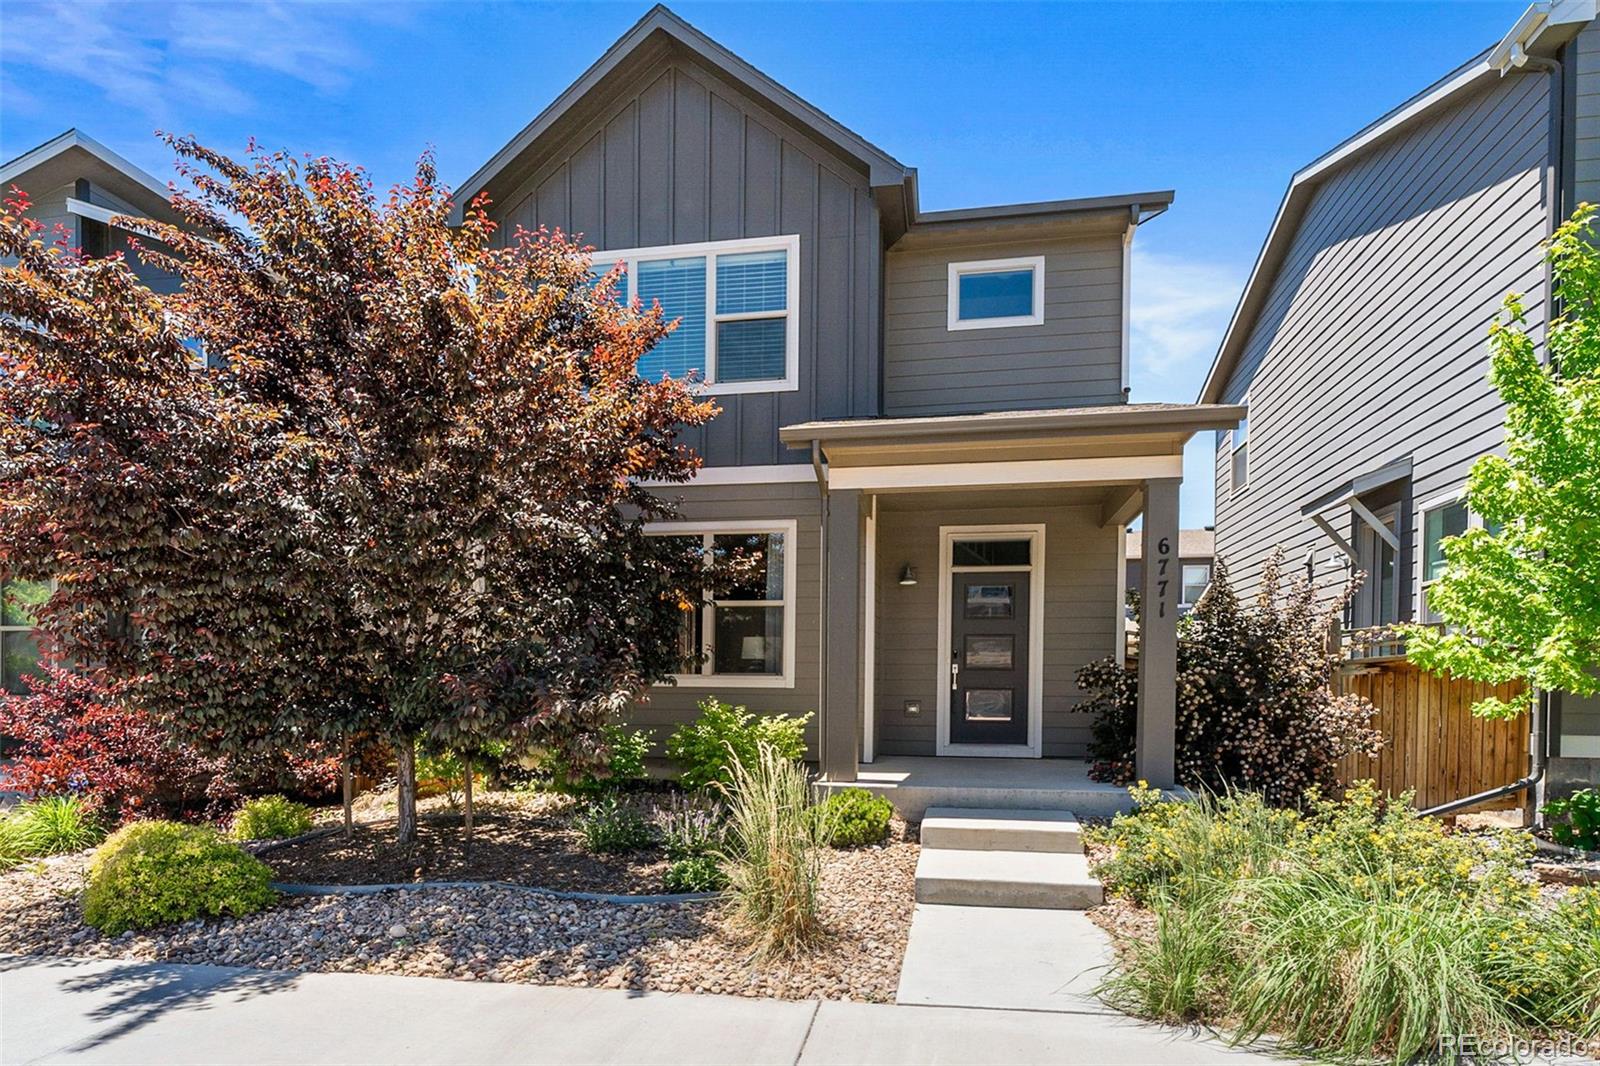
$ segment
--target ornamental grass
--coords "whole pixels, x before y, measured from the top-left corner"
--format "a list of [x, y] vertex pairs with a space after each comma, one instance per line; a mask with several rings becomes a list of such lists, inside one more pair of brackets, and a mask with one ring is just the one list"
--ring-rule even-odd
[[1586, 1040], [1600, 1040], [1600, 891], [1590, 887], [1547, 896], [1526, 867], [1531, 843], [1522, 835], [1454, 833], [1412, 809], [1408, 799], [1386, 803], [1364, 782], [1338, 802], [1311, 795], [1306, 814], [1270, 809], [1255, 795], [1208, 797], [1193, 803], [1162, 802], [1150, 791], [1135, 790], [1137, 810], [1097, 834], [1112, 856], [1096, 868], [1108, 888], [1146, 905], [1157, 918], [1151, 938], [1124, 941], [1121, 970], [1102, 989], [1109, 1000], [1132, 1013], [1174, 1022], [1204, 1022], [1228, 1028], [1240, 1043], [1272, 1033], [1296, 1051], [1342, 1061], [1456, 1059], [1463, 1035], [1494, 1043], [1567, 1034]]
[[753, 933], [758, 956], [794, 957], [817, 940], [822, 931], [819, 915], [819, 883], [827, 830], [816, 813], [814, 790], [803, 764], [765, 743], [760, 743], [752, 760], [733, 759], [731, 786], [727, 787], [728, 813], [725, 848], [717, 855], [739, 918]]

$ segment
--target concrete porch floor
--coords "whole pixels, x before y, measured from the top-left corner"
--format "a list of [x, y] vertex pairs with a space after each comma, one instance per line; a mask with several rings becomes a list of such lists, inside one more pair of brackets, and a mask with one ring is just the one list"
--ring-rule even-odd
[[1018, 810], [1068, 810], [1082, 817], [1107, 817], [1132, 807], [1126, 787], [1089, 780], [1089, 764], [1081, 759], [1037, 759], [883, 756], [870, 763], [860, 764], [856, 782], [821, 781], [823, 789], [859, 787], [888, 798], [907, 820], [920, 820], [929, 806]]

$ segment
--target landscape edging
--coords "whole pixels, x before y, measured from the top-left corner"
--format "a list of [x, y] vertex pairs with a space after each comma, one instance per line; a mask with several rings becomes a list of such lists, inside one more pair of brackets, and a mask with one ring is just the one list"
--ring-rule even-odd
[[398, 890], [493, 888], [510, 889], [570, 900], [630, 905], [639, 904], [664, 904], [698, 902], [718, 898], [722, 893], [712, 892], [646, 895], [628, 895], [556, 890], [501, 881], [426, 881], [414, 882], [356, 885], [335, 885], [272, 883], [273, 889], [286, 895], [365, 895]]

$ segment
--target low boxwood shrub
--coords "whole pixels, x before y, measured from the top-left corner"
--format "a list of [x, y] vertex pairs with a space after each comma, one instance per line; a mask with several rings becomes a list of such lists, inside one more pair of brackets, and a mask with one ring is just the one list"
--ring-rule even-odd
[[607, 795], [590, 803], [575, 819], [575, 825], [582, 838], [584, 846], [591, 853], [618, 853], [643, 849], [655, 843], [655, 831], [649, 820], [634, 806], [623, 801], [614, 795]]
[[83, 905], [85, 922], [108, 935], [203, 917], [247, 915], [268, 906], [275, 899], [269, 867], [231, 843], [212, 827], [160, 821], [139, 821], [125, 826], [106, 840], [91, 859]]
[[757, 716], [743, 707], [726, 704], [712, 696], [699, 703], [699, 718], [675, 731], [667, 742], [666, 753], [681, 769], [680, 783], [687, 789], [701, 789], [716, 785], [728, 786], [734, 781], [733, 765], [735, 761], [751, 767], [757, 762], [759, 747], [766, 746], [783, 760], [800, 760], [805, 754], [804, 728], [813, 715], [791, 716], [787, 715]]
[[310, 808], [275, 794], [249, 799], [236, 812], [232, 821], [231, 834], [235, 840], [259, 840], [295, 837], [310, 831], [313, 822]]
[[887, 838], [894, 809], [890, 801], [861, 788], [849, 788], [831, 794], [819, 807], [825, 839], [832, 847], [841, 848], [881, 843]]
[[665, 891], [672, 893], [686, 893], [719, 891], [727, 886], [728, 881], [715, 857], [708, 855], [698, 855], [677, 859], [670, 864], [664, 876]]

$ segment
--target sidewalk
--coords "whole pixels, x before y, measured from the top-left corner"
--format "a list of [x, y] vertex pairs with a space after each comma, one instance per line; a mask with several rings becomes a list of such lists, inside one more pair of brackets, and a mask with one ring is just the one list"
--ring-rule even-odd
[[1216, 1041], [1109, 1015], [828, 1002], [798, 1002], [565, 988], [354, 974], [297, 974], [207, 966], [0, 956], [0, 1063], [63, 1062], [170, 1063], [1072, 1063], [1237, 1063], [1281, 1061], [1230, 1049]]

